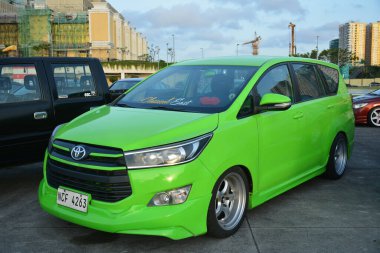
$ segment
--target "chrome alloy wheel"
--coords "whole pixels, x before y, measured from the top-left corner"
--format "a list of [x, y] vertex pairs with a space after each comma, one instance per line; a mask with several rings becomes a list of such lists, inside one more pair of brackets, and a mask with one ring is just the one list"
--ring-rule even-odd
[[378, 109], [375, 109], [371, 112], [370, 117], [371, 123], [375, 126], [380, 127], [380, 108], [376, 108]]
[[218, 187], [215, 200], [215, 212], [217, 220], [220, 226], [225, 230], [231, 230], [235, 228], [239, 223], [244, 213], [246, 204], [246, 192], [247, 190], [243, 178], [238, 173], [232, 172], [227, 174]]
[[346, 142], [344, 138], [340, 138], [337, 143], [335, 147], [334, 155], [335, 169], [337, 174], [339, 175], [343, 174], [344, 171], [347, 163], [347, 147]]

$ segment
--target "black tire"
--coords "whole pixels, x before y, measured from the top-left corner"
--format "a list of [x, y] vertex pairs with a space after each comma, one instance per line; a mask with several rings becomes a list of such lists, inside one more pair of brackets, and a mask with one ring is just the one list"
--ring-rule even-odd
[[368, 125], [374, 127], [380, 127], [380, 121], [374, 122], [373, 121], [371, 118], [372, 114], [377, 113], [379, 116], [380, 114], [380, 107], [376, 107], [372, 108], [368, 114], [367, 119]]
[[[216, 182], [212, 192], [212, 196], [208, 210], [207, 222], [208, 234], [214, 237], [223, 238], [231, 236], [238, 230], [242, 223], [246, 214], [249, 198], [249, 194], [248, 183], [246, 175], [242, 169], [238, 167], [234, 167], [224, 172]], [[236, 186], [230, 188], [234, 191], [227, 190], [233, 193], [233, 202], [229, 200], [228, 196], [220, 198], [219, 196], [217, 203], [217, 195], [221, 196], [220, 194], [225, 187], [232, 186], [236, 183]], [[222, 218], [224, 214], [222, 210], [217, 217], [217, 211], [226, 208], [231, 209], [236, 211], [230, 211], [226, 219]], [[236, 194], [237, 196], [235, 201]], [[222, 223], [226, 222], [226, 224]]]
[[325, 170], [324, 176], [330, 179], [338, 179], [343, 176], [344, 172], [345, 172], [347, 163], [348, 155], [348, 151], [347, 140], [344, 134], [340, 133], [335, 137], [335, 138], [331, 147], [329, 155], [329, 159], [326, 168], [326, 172]]

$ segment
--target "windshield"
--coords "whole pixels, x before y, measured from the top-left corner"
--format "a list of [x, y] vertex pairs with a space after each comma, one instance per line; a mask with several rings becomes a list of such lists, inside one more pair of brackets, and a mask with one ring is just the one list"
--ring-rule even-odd
[[110, 86], [110, 90], [125, 90], [129, 89], [139, 82], [141, 81], [139, 80], [129, 80], [127, 81], [118, 81], [113, 84], [111, 88]]
[[220, 112], [226, 110], [240, 93], [255, 72], [257, 71], [258, 67], [246, 66], [174, 66], [165, 69], [152, 76], [144, 81], [116, 102], [115, 106], [120, 106], [155, 109], [208, 113]]
[[378, 89], [376, 90], [369, 93], [369, 94], [374, 95], [380, 96], [380, 89]]

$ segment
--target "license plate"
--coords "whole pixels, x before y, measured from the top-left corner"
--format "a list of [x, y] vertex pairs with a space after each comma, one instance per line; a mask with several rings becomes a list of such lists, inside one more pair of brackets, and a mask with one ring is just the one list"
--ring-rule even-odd
[[57, 197], [57, 204], [82, 212], [87, 212], [88, 204], [88, 195], [83, 194], [71, 191], [66, 189], [60, 188], [58, 188]]

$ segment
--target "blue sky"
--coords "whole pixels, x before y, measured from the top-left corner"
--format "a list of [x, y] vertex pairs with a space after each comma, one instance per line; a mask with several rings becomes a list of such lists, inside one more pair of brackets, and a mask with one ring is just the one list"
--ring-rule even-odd
[[[380, 21], [380, 0], [323, 0], [317, 1], [295, 0], [169, 0], [164, 2], [149, 0], [108, 0], [133, 26], [147, 37], [149, 43], [161, 47], [160, 54], [161, 58], [166, 60], [166, 43], [172, 44], [172, 34], [175, 34], [176, 54], [178, 60], [182, 60], [201, 57], [201, 48], [203, 48], [205, 57], [236, 55], [236, 43], [242, 43], [252, 39], [255, 31], [262, 37], [259, 53], [263, 55], [288, 55], [290, 33], [288, 27], [290, 21], [296, 24], [296, 38], [297, 52], [305, 52], [310, 51], [316, 47], [316, 36], [319, 35], [319, 49], [326, 49], [330, 40], [338, 37], [338, 25], [349, 21], [368, 22]], [[250, 54], [251, 50], [250, 45], [239, 46], [239, 54]]]

